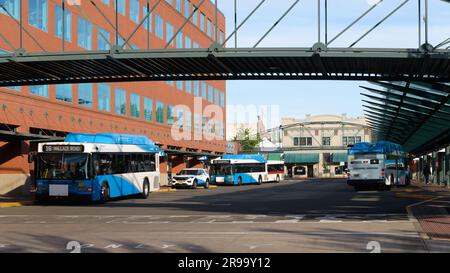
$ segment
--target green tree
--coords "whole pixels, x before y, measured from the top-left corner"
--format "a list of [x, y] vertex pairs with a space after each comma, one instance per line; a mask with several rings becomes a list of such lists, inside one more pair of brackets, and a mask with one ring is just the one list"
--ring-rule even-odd
[[240, 128], [237, 133], [234, 140], [239, 143], [240, 147], [239, 153], [251, 153], [256, 151], [258, 145], [262, 140], [259, 134], [256, 134], [256, 137], [251, 135], [250, 129], [248, 128]]

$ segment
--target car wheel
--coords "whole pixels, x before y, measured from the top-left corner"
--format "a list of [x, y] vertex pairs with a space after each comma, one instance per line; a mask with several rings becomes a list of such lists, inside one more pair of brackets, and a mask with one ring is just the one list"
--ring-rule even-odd
[[242, 186], [242, 177], [238, 177], [238, 185], [241, 186]]
[[197, 187], [197, 180], [194, 180], [192, 187], [194, 189], [198, 188]]
[[209, 188], [209, 179], [207, 179], [205, 183], [204, 188], [207, 189]]
[[105, 182], [103, 182], [100, 190], [100, 194], [101, 194], [100, 198], [100, 202], [104, 203], [110, 200], [110, 189], [107, 183]]
[[147, 199], [149, 197], [150, 191], [150, 184], [148, 180], [149, 179], [145, 179], [143, 183], [143, 190], [141, 194], [141, 198], [143, 199]]

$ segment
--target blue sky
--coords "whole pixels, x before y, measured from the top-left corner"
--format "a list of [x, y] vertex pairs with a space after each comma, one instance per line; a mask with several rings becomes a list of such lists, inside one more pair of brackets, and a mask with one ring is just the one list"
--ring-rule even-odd
[[[358, 116], [363, 115], [361, 100], [361, 91], [360, 85], [369, 85], [365, 82], [341, 81], [227, 81], [227, 101], [229, 105], [243, 104], [270, 105], [279, 105], [280, 117], [303, 117], [307, 114], [339, 114], [346, 113], [352, 116]], [[311, 47], [317, 40], [317, 0], [301, 0], [291, 12], [260, 45], [260, 47]], [[367, 47], [414, 48], [418, 46], [417, 21], [417, 0], [410, 0], [407, 4], [359, 43], [356, 47]], [[263, 5], [238, 33], [238, 47], [252, 47], [259, 39], [295, 0], [267, 0]], [[375, 0], [329, 0], [329, 13], [328, 18], [329, 40], [333, 37], [370, 7]], [[397, 6], [405, 0], [384, 0], [366, 17], [330, 46], [347, 47]], [[434, 46], [450, 36], [450, 5], [440, 0], [429, 0], [429, 40]], [[219, 7], [227, 18], [227, 33], [230, 34], [234, 28], [234, 0], [219, 0]], [[242, 21], [259, 2], [259, 0], [238, 0], [238, 23]], [[228, 42], [228, 47], [234, 47], [234, 37]]]

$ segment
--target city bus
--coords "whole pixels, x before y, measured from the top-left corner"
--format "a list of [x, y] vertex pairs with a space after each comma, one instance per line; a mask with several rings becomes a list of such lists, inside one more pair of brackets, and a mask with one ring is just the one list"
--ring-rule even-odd
[[35, 196], [37, 201], [42, 201], [50, 199], [80, 199], [92, 201], [105, 202], [113, 198], [137, 195], [143, 198], [147, 198], [151, 192], [159, 189], [159, 181], [160, 177], [159, 164], [160, 148], [145, 136], [116, 134], [69, 134], [63, 142], [39, 143], [38, 151], [33, 160], [35, 165], [36, 187]]
[[268, 179], [266, 180], [273, 182], [279, 182], [283, 180], [284, 180], [284, 176], [285, 170], [284, 165], [284, 161], [276, 160], [268, 160], [266, 164], [267, 168], [267, 175]]
[[221, 185], [232, 185], [255, 184], [261, 184], [268, 181], [268, 176], [267, 172], [266, 159], [260, 155], [225, 155], [220, 158], [212, 160], [210, 174], [212, 184]]
[[358, 191], [366, 188], [375, 187], [379, 188], [390, 189], [394, 186], [406, 186], [410, 184], [410, 179], [407, 164], [407, 155], [401, 145], [386, 141], [379, 141], [373, 144], [364, 142], [354, 144], [348, 151], [348, 160], [347, 181], [348, 185], [353, 186]]

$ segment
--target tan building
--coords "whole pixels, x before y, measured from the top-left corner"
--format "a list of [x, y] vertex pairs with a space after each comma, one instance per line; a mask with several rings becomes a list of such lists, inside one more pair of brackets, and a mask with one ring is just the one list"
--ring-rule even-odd
[[371, 138], [369, 130], [364, 117], [351, 118], [344, 114], [340, 116], [332, 115], [307, 116], [303, 119], [287, 118], [282, 118], [282, 148], [289, 176], [302, 177], [315, 177], [344, 176], [343, 172], [347, 158], [347, 146], [359, 142], [370, 142]]

